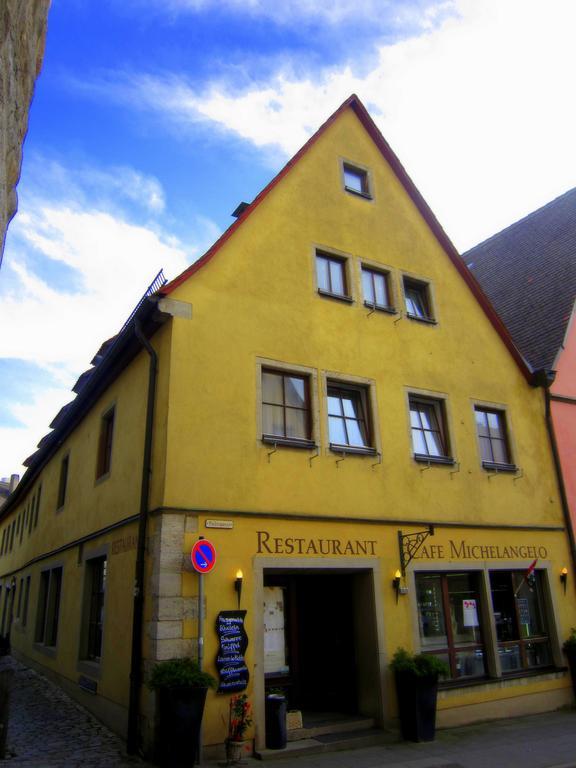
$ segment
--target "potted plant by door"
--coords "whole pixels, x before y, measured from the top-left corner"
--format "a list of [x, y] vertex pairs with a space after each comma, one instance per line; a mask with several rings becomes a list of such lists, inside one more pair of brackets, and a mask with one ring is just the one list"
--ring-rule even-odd
[[200, 730], [207, 690], [216, 684], [215, 679], [209, 674], [200, 670], [196, 661], [188, 657], [160, 662], [153, 667], [148, 686], [157, 693], [157, 732], [155, 756], [159, 765], [174, 768], [193, 765], [198, 761]]
[[567, 658], [571, 674], [573, 690], [576, 697], [576, 628], [573, 627], [568, 638], [563, 644], [563, 650]]
[[417, 741], [433, 741], [435, 736], [436, 708], [439, 676], [448, 674], [449, 668], [440, 658], [429, 654], [411, 654], [402, 648], [398, 648], [390, 663], [390, 668], [394, 672], [399, 710], [402, 737], [406, 740]]
[[230, 701], [228, 739], [227, 737], [226, 748], [227, 760], [229, 765], [238, 764], [247, 753], [249, 751], [247, 742], [244, 737], [247, 730], [252, 724], [251, 705], [246, 694], [239, 694], [232, 697]]

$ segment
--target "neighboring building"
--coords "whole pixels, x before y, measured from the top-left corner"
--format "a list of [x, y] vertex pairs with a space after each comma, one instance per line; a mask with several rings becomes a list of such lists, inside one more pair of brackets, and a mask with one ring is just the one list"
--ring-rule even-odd
[[17, 210], [16, 186], [19, 179], [22, 159], [22, 148], [28, 124], [28, 114], [36, 79], [41, 69], [44, 51], [47, 21], [50, 0], [4, 0], [0, 17], [0, 229], [0, 261], [1, 265], [7, 226]]
[[[387, 662], [399, 646], [437, 653], [449, 662], [451, 673], [439, 696], [439, 726], [557, 708], [573, 700], [560, 642], [576, 624], [574, 580], [563, 587], [558, 576], [571, 557], [543, 414], [543, 394], [500, 321], [358, 98], [352, 95], [250, 204], [239, 207], [237, 220], [199, 261], [144, 300], [118, 335], [103, 346], [75, 387], [76, 399], [59, 413], [0, 517], [1, 631], [10, 632], [14, 654], [52, 677], [115, 729], [151, 744], [155, 700], [143, 683], [153, 661], [202, 652], [207, 670], [222, 673], [222, 692], [208, 694], [203, 738], [207, 754], [223, 749], [233, 680], [249, 677], [246, 690], [254, 707], [256, 748], [264, 746], [265, 689], [282, 686], [295, 709], [365, 716], [382, 726], [396, 716], [395, 693]], [[248, 640], [244, 668], [237, 654], [219, 653], [217, 630], [243, 620]], [[215, 569], [202, 577], [204, 600], [189, 555], [201, 535], [216, 547]]]
[[553, 427], [551, 431], [563, 477], [563, 500], [571, 518], [573, 547], [576, 528], [576, 320], [576, 187], [468, 251], [463, 257], [505, 323], [518, 347], [534, 369], [543, 371], [548, 383], [547, 406]]
[[0, 479], [0, 508], [4, 502], [13, 491], [16, 487], [19, 481], [19, 475], [15, 474], [11, 474], [10, 478], [4, 478]]

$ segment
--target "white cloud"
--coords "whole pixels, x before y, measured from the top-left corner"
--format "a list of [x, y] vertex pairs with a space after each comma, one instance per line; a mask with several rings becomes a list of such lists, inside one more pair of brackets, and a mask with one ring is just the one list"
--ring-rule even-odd
[[[261, 147], [275, 146], [286, 156], [292, 154], [350, 93], [357, 92], [457, 245], [465, 249], [574, 185], [576, 177], [576, 154], [573, 150], [573, 138], [576, 133], [576, 103], [571, 97], [576, 60], [573, 31], [576, 27], [576, 3], [568, 0], [487, 0], [455, 0], [448, 16], [445, 2], [427, 9], [422, 24], [426, 31], [395, 44], [380, 46], [374, 68], [360, 77], [348, 66], [322, 71], [301, 80], [282, 70], [244, 90], [217, 82], [200, 89], [179, 76], [132, 76], [118, 81], [116, 94], [160, 113], [183, 129], [204, 121]], [[91, 86], [109, 92], [108, 83]]]
[[[75, 372], [85, 366], [101, 341], [115, 333], [158, 270], [163, 266], [172, 277], [186, 267], [191, 260], [181, 247], [165, 243], [157, 232], [97, 210], [75, 210], [69, 207], [44, 205], [26, 214], [23, 220], [13, 222], [20, 245], [20, 258], [13, 258], [5, 264], [5, 269], [11, 270], [16, 279], [14, 288], [4, 294], [0, 309], [0, 327], [17, 327], [18, 334], [2, 334], [0, 341], [0, 357], [21, 359], [48, 365], [57, 363]], [[34, 273], [23, 257], [22, 245], [28, 245], [52, 261], [65, 265], [75, 272], [79, 289], [56, 288]]]
[[162, 212], [165, 208], [165, 195], [161, 184], [156, 178], [144, 175], [129, 167], [119, 166], [105, 171], [92, 168], [79, 169], [79, 178], [83, 185], [104, 189], [108, 194], [113, 190], [154, 213]]
[[[211, 221], [199, 218], [195, 221], [194, 246], [186, 248], [174, 235], [165, 234], [158, 224], [148, 221], [145, 225], [132, 221], [126, 212], [111, 213], [118, 183], [108, 171], [90, 173], [87, 168], [80, 173], [57, 166], [55, 175], [62, 178], [75, 176], [80, 191], [67, 188], [67, 200], [21, 195], [21, 209], [12, 223], [9, 233], [10, 247], [4, 257], [0, 304], [0, 326], [12, 332], [0, 334], [0, 359], [34, 362], [39, 368], [37, 387], [29, 403], [11, 406], [10, 415], [24, 426], [0, 427], [0, 477], [17, 470], [16, 465], [32, 452], [59, 408], [73, 397], [70, 389], [78, 375], [89, 366], [90, 361], [102, 342], [117, 332], [157, 272], [163, 267], [167, 278], [174, 277], [194, 260], [219, 232]], [[89, 176], [92, 187], [97, 180], [99, 201], [106, 189], [110, 198], [101, 208], [87, 203], [87, 184], [82, 188], [82, 181]], [[147, 208], [159, 209], [159, 202], [154, 202], [158, 189], [152, 184], [146, 190]], [[132, 180], [145, 178], [126, 168], [121, 178]], [[31, 184], [37, 195], [40, 185]]]
[[58, 388], [44, 387], [25, 404], [17, 403], [12, 406], [12, 413], [19, 422], [19, 426], [5, 427], [0, 425], [0, 477], [8, 477], [13, 473], [23, 474], [24, 468], [19, 464], [35, 451], [38, 441], [49, 431], [48, 426], [56, 414], [64, 404], [72, 399], [73, 394], [66, 388]]
[[57, 198], [63, 200], [71, 200], [79, 204], [113, 208], [117, 210], [120, 202], [129, 202], [152, 214], [157, 214], [164, 211], [166, 203], [164, 190], [159, 180], [152, 176], [143, 174], [128, 166], [113, 166], [105, 168], [98, 168], [86, 163], [76, 163], [74, 168], [67, 167], [58, 160], [32, 154], [26, 161], [26, 172], [31, 181], [32, 192], [36, 197]]
[[[405, 0], [400, 4], [394, 0], [330, 0], [284, 0], [278, 3], [271, 0], [151, 0], [130, 0], [134, 4], [149, 9], [152, 4], [161, 7], [163, 13], [169, 13], [173, 15], [188, 13], [217, 13], [240, 14], [244, 16], [263, 18], [278, 24], [292, 24], [300, 20], [320, 21], [330, 25], [337, 25], [345, 22], [380, 21], [385, 16], [388, 22], [395, 19], [404, 21], [408, 15], [415, 21], [425, 23], [428, 16], [426, 6], [451, 6], [451, 3], [436, 3], [432, 0]], [[417, 15], [416, 9], [425, 8]]]

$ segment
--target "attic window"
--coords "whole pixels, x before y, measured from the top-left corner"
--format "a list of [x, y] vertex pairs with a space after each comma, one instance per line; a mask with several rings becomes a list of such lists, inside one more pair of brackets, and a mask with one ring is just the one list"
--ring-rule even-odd
[[366, 197], [370, 198], [371, 196], [369, 184], [368, 172], [365, 170], [347, 163], [343, 163], [343, 171], [344, 187], [346, 191]]
[[406, 313], [409, 318], [425, 322], [435, 323], [433, 312], [429, 284], [423, 281], [412, 279], [404, 276], [403, 283]]

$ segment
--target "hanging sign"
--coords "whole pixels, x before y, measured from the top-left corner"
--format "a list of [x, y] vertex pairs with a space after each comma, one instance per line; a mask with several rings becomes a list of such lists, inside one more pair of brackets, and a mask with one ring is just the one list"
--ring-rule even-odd
[[248, 644], [248, 640], [244, 625], [246, 610], [238, 610], [234, 611], [223, 611], [218, 614], [216, 622], [216, 630], [219, 642], [219, 647], [216, 659], [216, 664], [219, 680], [218, 693], [236, 693], [246, 689], [249, 681], [249, 673], [244, 656]]
[[215, 549], [212, 543], [206, 539], [199, 539], [193, 546], [191, 553], [191, 561], [194, 569], [199, 573], [209, 573], [214, 567], [216, 559], [216, 554]]

